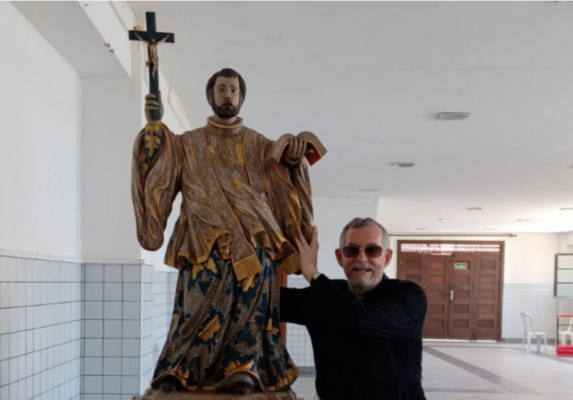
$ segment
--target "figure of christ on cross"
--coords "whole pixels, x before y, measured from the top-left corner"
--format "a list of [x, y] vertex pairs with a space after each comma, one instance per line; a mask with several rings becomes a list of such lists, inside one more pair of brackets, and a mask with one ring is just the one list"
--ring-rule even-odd
[[149, 58], [147, 62], [146, 61], [146, 66], [151, 66], [153, 80], [157, 78], [156, 74], [158, 69], [159, 59], [157, 50], [157, 46], [162, 43], [168, 40], [171, 34], [167, 34], [164, 38], [159, 41], [153, 37], [148, 40], [143, 39], [136, 31], [134, 35], [141, 41], [148, 45], [149, 53]]
[[[157, 74], [159, 66], [159, 60], [157, 46], [162, 43], [174, 43], [175, 37], [173, 33], [157, 32], [156, 29], [155, 13], [151, 12], [146, 12], [146, 25], [147, 31], [129, 30], [129, 40], [134, 41], [140, 41], [148, 45], [148, 59], [146, 64], [149, 68], [149, 79], [150, 93], [159, 98], [159, 82]], [[159, 119], [159, 112], [154, 110], [153, 115], [154, 119]]]

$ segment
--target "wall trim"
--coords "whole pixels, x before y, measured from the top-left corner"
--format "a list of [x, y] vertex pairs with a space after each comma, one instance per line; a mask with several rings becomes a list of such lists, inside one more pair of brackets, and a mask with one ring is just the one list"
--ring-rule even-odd
[[82, 264], [128, 264], [147, 265], [156, 267], [154, 262], [152, 260], [144, 259], [114, 258], [104, 258], [90, 257], [86, 258], [76, 257], [54, 254], [41, 253], [29, 251], [15, 250], [0, 248], [0, 256], [16, 258], [36, 259], [38, 260], [53, 261]]
[[72, 263], [83, 263], [82, 259], [78, 257], [74, 257], [54, 254], [39, 253], [35, 252], [18, 250], [12, 250], [0, 248], [0, 256], [3, 256], [17, 258], [22, 258], [35, 259], [49, 261], [56, 261]]
[[118, 258], [105, 258], [90, 257], [82, 259], [82, 264], [133, 264], [142, 265], [144, 264], [154, 266], [154, 264], [150, 264], [142, 259], [132, 259], [124, 258], [126, 259]]

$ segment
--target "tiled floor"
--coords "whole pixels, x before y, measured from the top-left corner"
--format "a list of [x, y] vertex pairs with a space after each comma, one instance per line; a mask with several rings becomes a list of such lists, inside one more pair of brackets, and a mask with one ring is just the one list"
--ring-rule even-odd
[[[520, 345], [491, 343], [439, 342], [425, 342], [423, 358], [423, 386], [428, 400], [508, 400], [512, 399], [527, 400], [564, 400], [573, 399], [573, 358], [564, 358], [556, 357], [554, 347], [549, 347], [546, 354], [536, 355], [534, 345], [530, 354], [520, 351]], [[306, 373], [300, 376], [293, 388], [299, 398], [315, 400], [314, 375]]]

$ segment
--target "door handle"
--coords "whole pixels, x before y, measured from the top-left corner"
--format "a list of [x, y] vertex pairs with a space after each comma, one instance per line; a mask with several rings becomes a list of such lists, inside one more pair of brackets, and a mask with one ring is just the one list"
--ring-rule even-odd
[[449, 298], [451, 302], [452, 301], [454, 300], [454, 290], [450, 290]]

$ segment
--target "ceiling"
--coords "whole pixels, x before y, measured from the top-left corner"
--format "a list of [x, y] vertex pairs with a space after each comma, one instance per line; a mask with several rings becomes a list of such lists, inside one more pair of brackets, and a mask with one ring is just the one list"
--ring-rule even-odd
[[[573, 230], [573, 211], [559, 211], [564, 207], [573, 207], [573, 4], [568, 2], [365, 2], [255, 2], [129, 2], [138, 16], [144, 18], [145, 11], [156, 11], [158, 31], [175, 32], [176, 44], [160, 46], [161, 68], [182, 101], [193, 126], [201, 126], [210, 112], [203, 89], [212, 73], [226, 66], [240, 71], [248, 85], [247, 97], [241, 113], [246, 125], [273, 139], [284, 133], [309, 130], [320, 136], [329, 153], [311, 169], [314, 196], [380, 198], [380, 218], [391, 232], [414, 233], [466, 232], [488, 234], [502, 232], [560, 232]], [[466, 121], [435, 121], [436, 113], [445, 111], [471, 112]], [[415, 162], [414, 168], [403, 168], [390, 165], [395, 162]], [[482, 211], [468, 211], [467, 207], [482, 207]]]

